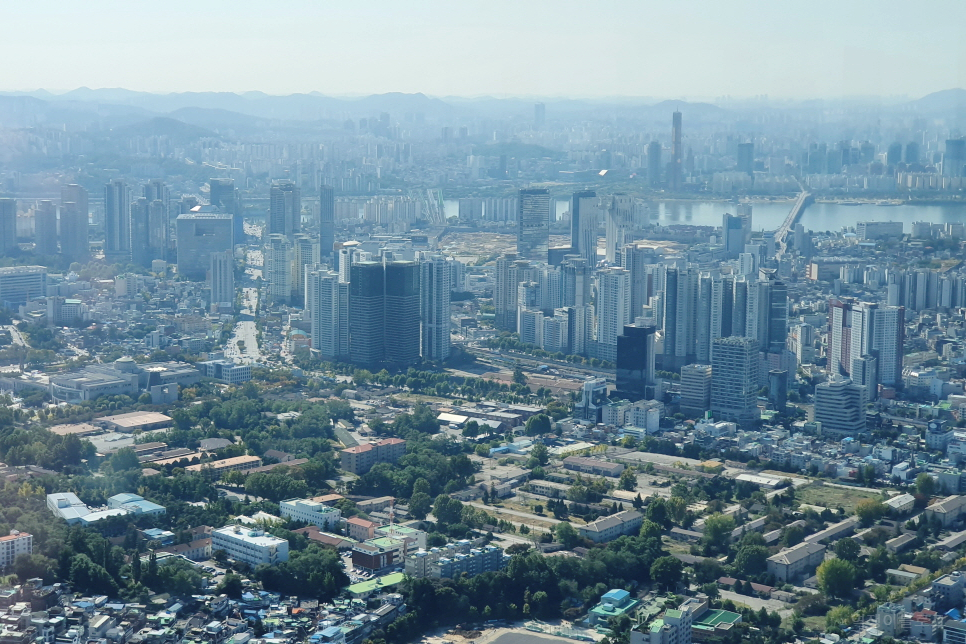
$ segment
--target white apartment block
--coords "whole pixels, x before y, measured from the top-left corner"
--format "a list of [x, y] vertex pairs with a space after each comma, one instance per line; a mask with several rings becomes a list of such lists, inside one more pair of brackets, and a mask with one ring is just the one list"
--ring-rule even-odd
[[261, 530], [237, 526], [228, 526], [212, 531], [212, 551], [223, 550], [230, 558], [247, 563], [253, 567], [263, 563], [273, 565], [288, 560], [288, 541], [267, 534]]

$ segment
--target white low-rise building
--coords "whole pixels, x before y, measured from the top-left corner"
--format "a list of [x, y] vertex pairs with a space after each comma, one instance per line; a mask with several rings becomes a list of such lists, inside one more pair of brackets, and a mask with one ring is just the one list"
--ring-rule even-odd
[[283, 500], [280, 504], [280, 513], [282, 517], [315, 525], [324, 530], [328, 530], [338, 525], [341, 520], [341, 511], [319, 502], [307, 499], [295, 499]]
[[212, 531], [212, 551], [223, 550], [230, 558], [247, 563], [252, 566], [263, 564], [273, 565], [288, 560], [288, 541], [266, 534], [264, 531], [243, 526], [226, 526]]

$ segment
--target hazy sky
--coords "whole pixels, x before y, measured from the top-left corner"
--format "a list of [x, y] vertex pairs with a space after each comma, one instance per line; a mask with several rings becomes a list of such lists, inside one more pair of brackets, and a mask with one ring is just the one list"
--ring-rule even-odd
[[36, 2], [6, 0], [0, 10], [0, 60], [4, 60], [0, 89], [14, 90], [119, 87], [149, 91], [261, 91], [278, 94], [315, 91], [336, 95], [397, 91], [470, 96], [641, 96], [667, 98], [747, 97], [761, 94], [795, 98], [868, 95], [917, 97], [937, 90], [966, 86], [966, 4], [963, 0], [765, 0], [660, 1], [642, 0], [475, 1], [355, 0], [351, 2], [279, 0], [249, 2], [245, 0], [63, 1]]

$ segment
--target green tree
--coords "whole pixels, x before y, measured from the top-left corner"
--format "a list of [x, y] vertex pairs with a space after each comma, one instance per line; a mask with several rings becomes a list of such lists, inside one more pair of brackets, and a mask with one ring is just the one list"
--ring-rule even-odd
[[409, 506], [409, 513], [415, 518], [419, 520], [424, 520], [432, 508], [433, 501], [429, 495], [423, 492], [416, 492], [410, 497]]
[[534, 445], [530, 453], [530, 457], [529, 461], [533, 463], [533, 467], [531, 469], [538, 466], [545, 465], [549, 462], [549, 452], [547, 446], [539, 442], [538, 444]]
[[672, 555], [656, 558], [650, 568], [650, 575], [652, 580], [661, 586], [664, 590], [669, 591], [677, 587], [678, 583], [683, 582], [683, 563]]
[[711, 515], [705, 519], [703, 538], [706, 546], [712, 551], [722, 551], [726, 549], [730, 539], [731, 533], [735, 527], [734, 519], [730, 516], [718, 513]]
[[122, 472], [140, 468], [140, 462], [134, 450], [129, 447], [125, 447], [120, 449], [108, 458], [108, 464], [112, 472]]
[[635, 469], [628, 467], [622, 472], [618, 482], [618, 485], [621, 490], [630, 491], [634, 491], [637, 486], [637, 478]]
[[925, 472], [921, 472], [917, 477], [915, 481], [916, 490], [920, 494], [928, 498], [934, 496], [936, 492], [936, 482], [931, 475]]
[[848, 605], [842, 605], [830, 609], [826, 615], [826, 628], [829, 630], [851, 626], [854, 622], [853, 611], [852, 607]]
[[479, 424], [476, 420], [470, 419], [465, 425], [462, 431], [462, 436], [469, 438], [474, 438], [479, 435]]
[[433, 506], [433, 514], [438, 522], [444, 525], [452, 525], [460, 522], [462, 515], [463, 505], [460, 501], [445, 494], [440, 494], [435, 500]]
[[747, 576], [754, 576], [763, 573], [766, 569], [769, 552], [766, 547], [758, 545], [746, 545], [739, 548], [734, 563], [737, 573]]
[[528, 419], [525, 426], [525, 433], [529, 436], [535, 436], [550, 433], [551, 429], [551, 419], [545, 414], [538, 414]]
[[834, 548], [835, 553], [838, 558], [850, 562], [854, 562], [858, 559], [861, 547], [854, 539], [846, 538], [848, 539], [840, 539], [836, 544]]
[[217, 587], [216, 593], [221, 594], [225, 594], [232, 599], [240, 599], [244, 588], [241, 576], [234, 573], [227, 573]]
[[864, 499], [857, 504], [856, 509], [856, 515], [859, 519], [862, 527], [869, 527], [888, 513], [888, 508], [880, 500], [873, 498], [869, 499]]
[[848, 597], [853, 592], [856, 572], [855, 567], [847, 561], [840, 559], [831, 559], [821, 563], [816, 572], [820, 588], [827, 596], [843, 598]]
[[660, 540], [663, 532], [663, 528], [655, 522], [648, 520], [643, 520], [639, 534], [643, 539], [655, 538]]
[[571, 549], [578, 544], [580, 538], [577, 532], [569, 522], [564, 521], [555, 525], [554, 530], [555, 535], [558, 542], [564, 545], [564, 548]]
[[516, 367], [513, 372], [513, 383], [520, 385], [527, 385], [527, 378], [523, 371], [518, 367]]

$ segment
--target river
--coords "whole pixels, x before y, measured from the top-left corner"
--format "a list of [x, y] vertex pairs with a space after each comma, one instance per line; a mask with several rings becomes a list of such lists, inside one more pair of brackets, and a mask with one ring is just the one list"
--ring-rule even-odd
[[[938, 223], [956, 222], [966, 224], [966, 203], [936, 205], [932, 204], [884, 206], [873, 203], [860, 203], [856, 205], [847, 205], [839, 203], [815, 202], [806, 209], [800, 221], [808, 229], [816, 232], [841, 230], [843, 226], [853, 227], [860, 221], [902, 221], [905, 225], [905, 232], [911, 232], [911, 223], [919, 221]], [[652, 201], [651, 222], [662, 225], [685, 224], [708, 226], [720, 226], [723, 213], [736, 213], [736, 204], [720, 201]], [[793, 205], [794, 200], [753, 202], [753, 230], [774, 230], [779, 227]], [[446, 216], [458, 216], [458, 200], [444, 200]], [[558, 219], [569, 209], [569, 201], [557, 199], [555, 211]]]

